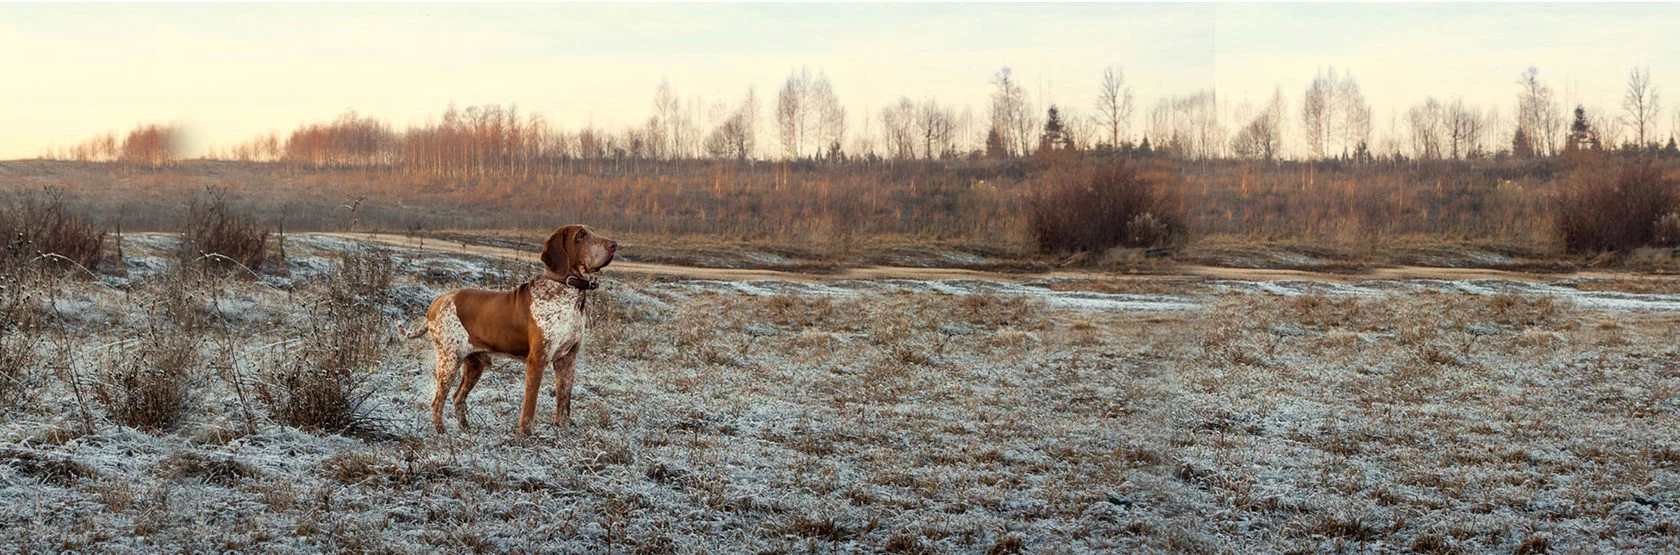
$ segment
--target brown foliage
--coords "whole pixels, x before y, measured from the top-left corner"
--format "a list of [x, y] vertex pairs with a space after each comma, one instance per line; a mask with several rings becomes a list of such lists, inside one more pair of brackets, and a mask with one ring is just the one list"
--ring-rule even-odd
[[1036, 237], [1040, 252], [1047, 253], [1105, 250], [1117, 246], [1151, 248], [1171, 246], [1182, 242], [1186, 233], [1185, 208], [1176, 191], [1183, 182], [1164, 167], [1129, 161], [1119, 161], [1091, 166], [1070, 165], [1054, 169], [1037, 182], [1028, 213], [1028, 224]]
[[182, 140], [180, 130], [172, 125], [147, 124], [138, 127], [129, 133], [122, 143], [119, 158], [122, 162], [154, 168], [158, 168], [171, 164], [180, 159], [181, 155]]
[[189, 204], [185, 220], [182, 248], [183, 260], [194, 261], [205, 258], [209, 268], [226, 268], [231, 261], [254, 271], [259, 270], [267, 255], [268, 231], [232, 205], [224, 189], [210, 189], [203, 196], [193, 199]]
[[1680, 183], [1670, 175], [1665, 166], [1647, 160], [1622, 164], [1599, 161], [1584, 162], [1567, 179], [1557, 198], [1557, 233], [1568, 251], [1574, 253], [1620, 252], [1656, 243], [1662, 219], [1680, 209]]
[[0, 249], [0, 267], [14, 266], [46, 254], [55, 254], [89, 269], [102, 258], [105, 233], [83, 216], [71, 210], [65, 199], [65, 193], [62, 189], [49, 188], [18, 195], [0, 206]]

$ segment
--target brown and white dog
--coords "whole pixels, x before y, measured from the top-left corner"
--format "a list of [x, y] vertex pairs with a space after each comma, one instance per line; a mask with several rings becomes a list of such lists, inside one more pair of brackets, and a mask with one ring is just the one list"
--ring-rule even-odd
[[587, 324], [584, 309], [585, 293], [598, 287], [597, 273], [612, 261], [618, 245], [583, 224], [560, 227], [545, 243], [540, 257], [545, 269], [544, 275], [508, 291], [461, 289], [440, 295], [430, 306], [425, 327], [404, 334], [413, 339], [430, 332], [436, 356], [436, 391], [431, 403], [433, 422], [438, 433], [444, 432], [443, 411], [457, 368], [465, 368], [453, 399], [458, 425], [463, 430], [468, 427], [466, 398], [493, 357], [511, 358], [525, 362], [525, 391], [518, 424], [519, 437], [529, 436], [544, 370], [552, 367], [556, 380], [556, 425], [570, 424], [570, 398], [574, 382], [575, 362]]

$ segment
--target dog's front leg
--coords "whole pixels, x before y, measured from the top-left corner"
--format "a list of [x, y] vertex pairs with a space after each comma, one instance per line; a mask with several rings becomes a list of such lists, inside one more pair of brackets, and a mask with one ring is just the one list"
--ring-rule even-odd
[[563, 428], [571, 424], [571, 399], [575, 376], [575, 362], [579, 349], [579, 345], [575, 345], [553, 363], [553, 368], [556, 378], [556, 404], [555, 421], [556, 425]]
[[525, 378], [525, 390], [518, 425], [518, 437], [524, 438], [529, 436], [536, 408], [536, 402], [545, 368], [549, 366], [541, 359], [533, 356], [527, 360], [527, 368]]

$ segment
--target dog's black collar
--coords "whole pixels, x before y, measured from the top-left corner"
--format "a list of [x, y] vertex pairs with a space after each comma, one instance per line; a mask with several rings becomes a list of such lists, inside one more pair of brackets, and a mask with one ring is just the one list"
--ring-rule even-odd
[[556, 278], [550, 275], [545, 274], [543, 278], [558, 282], [582, 291], [587, 291], [597, 289], [599, 285], [597, 280], [589, 280], [576, 275], [569, 274], [562, 279]]

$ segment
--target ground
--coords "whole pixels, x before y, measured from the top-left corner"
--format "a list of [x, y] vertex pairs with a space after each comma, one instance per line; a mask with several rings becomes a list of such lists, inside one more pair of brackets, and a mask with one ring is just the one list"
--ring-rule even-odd
[[[28, 298], [42, 307], [30, 334], [41, 361], [36, 393], [6, 409], [0, 424], [0, 543], [5, 551], [237, 550], [766, 552], [1411, 551], [1426, 552], [1667, 551], [1680, 548], [1680, 371], [1680, 288], [1667, 280], [1543, 277], [1528, 279], [1230, 279], [1210, 276], [751, 280], [659, 276], [613, 269], [590, 303], [593, 324], [579, 367], [572, 427], [539, 418], [534, 439], [513, 438], [521, 372], [499, 362], [472, 395], [471, 430], [430, 430], [431, 357], [425, 340], [400, 340], [393, 327], [414, 325], [432, 295], [462, 285], [505, 286], [531, 274], [531, 266], [478, 253], [379, 249], [345, 237], [315, 236], [290, 240], [286, 270], [262, 276], [185, 277], [169, 268], [167, 237], [134, 238], [124, 276], [54, 278]], [[346, 433], [311, 432], [283, 423], [255, 392], [313, 340], [354, 332], [322, 317], [329, 299], [361, 305], [385, 327], [363, 372], [364, 418]], [[156, 327], [181, 325], [173, 303], [191, 306], [202, 357], [183, 416], [165, 429], [144, 431], [117, 423], [94, 382], [138, 344], [165, 341]], [[345, 252], [394, 261], [390, 282], [344, 297], [335, 261]]]

